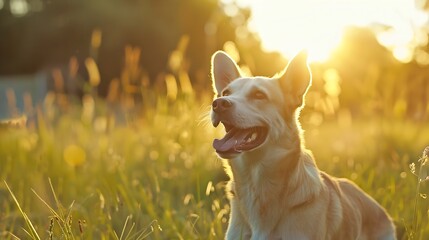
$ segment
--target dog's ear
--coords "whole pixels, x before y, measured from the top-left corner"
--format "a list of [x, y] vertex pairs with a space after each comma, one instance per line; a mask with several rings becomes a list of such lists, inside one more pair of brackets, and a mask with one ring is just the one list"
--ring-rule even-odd
[[311, 72], [307, 62], [307, 51], [301, 51], [289, 62], [282, 75], [280, 76], [279, 81], [281, 88], [286, 96], [292, 105], [296, 107], [303, 105], [304, 97], [308, 89], [311, 84]]
[[231, 82], [241, 76], [239, 68], [233, 59], [226, 53], [222, 51], [218, 51], [212, 55], [212, 60], [211, 71], [211, 75], [213, 83], [213, 87], [216, 95], [220, 96], [219, 95], [226, 86]]

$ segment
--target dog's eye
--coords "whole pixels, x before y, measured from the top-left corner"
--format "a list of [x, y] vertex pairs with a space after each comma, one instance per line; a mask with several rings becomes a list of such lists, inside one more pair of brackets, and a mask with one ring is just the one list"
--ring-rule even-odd
[[258, 90], [259, 91], [255, 91], [253, 94], [253, 98], [258, 99], [267, 99], [267, 95], [263, 92]]
[[229, 96], [231, 93], [229, 89], [226, 89], [222, 91], [221, 95], [224, 96]]

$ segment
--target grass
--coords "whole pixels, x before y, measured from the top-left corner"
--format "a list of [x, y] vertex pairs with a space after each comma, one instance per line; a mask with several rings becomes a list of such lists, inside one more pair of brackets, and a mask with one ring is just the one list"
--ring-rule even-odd
[[[55, 113], [52, 119], [43, 114], [38, 117], [38, 128], [2, 128], [0, 135], [0, 178], [6, 182], [0, 185], [0, 230], [2, 238], [13, 238], [11, 234], [25, 239], [29, 228], [24, 225], [30, 223], [42, 239], [48, 238], [49, 232], [67, 239], [138, 239], [144, 236], [155, 239], [172, 239], [207, 238], [216, 239], [222, 236], [228, 210], [222, 189], [224, 179], [219, 162], [211, 149], [210, 137], [214, 134], [213, 129], [200, 122], [202, 110], [206, 108], [190, 99], [183, 99], [171, 104], [165, 99], [159, 99], [155, 108], [147, 109], [143, 112], [144, 117], [113, 125], [102, 124], [109, 121], [105, 115], [94, 117], [93, 121], [88, 122], [82, 119], [79, 107], [64, 114]], [[73, 234], [69, 238], [65, 237], [65, 226]], [[51, 219], [55, 220], [51, 231]], [[21, 213], [26, 213], [24, 220]], [[13, 195], [8, 192], [9, 186]]]
[[[58, 93], [48, 95], [42, 110], [38, 110], [35, 114], [11, 123], [0, 123], [0, 215], [0, 239], [222, 239], [227, 225], [229, 206], [224, 193], [226, 177], [211, 145], [212, 139], [221, 134], [204, 119], [212, 96], [201, 94], [198, 98], [194, 94], [187, 75], [179, 74], [180, 91], [173, 75], [166, 75], [167, 95], [148, 89], [142, 89], [141, 104], [135, 104], [131, 95], [109, 94], [108, 100], [101, 100], [90, 94], [85, 96], [81, 103], [67, 98]], [[400, 235], [410, 239], [429, 239], [428, 212], [428, 200], [424, 198], [429, 189], [425, 182], [420, 182], [408, 167], [412, 162], [419, 164], [418, 160], [424, 147], [428, 144], [429, 127], [423, 123], [400, 119], [377, 117], [369, 119], [361, 118], [344, 118], [344, 111], [336, 117], [328, 116], [328, 120], [320, 121], [322, 115], [309, 108], [303, 111], [301, 119], [304, 128], [307, 147], [312, 150], [321, 169], [335, 176], [350, 178], [385, 207], [395, 221]], [[137, 88], [131, 88], [134, 95]], [[25, 128], [22, 122], [28, 121]]]

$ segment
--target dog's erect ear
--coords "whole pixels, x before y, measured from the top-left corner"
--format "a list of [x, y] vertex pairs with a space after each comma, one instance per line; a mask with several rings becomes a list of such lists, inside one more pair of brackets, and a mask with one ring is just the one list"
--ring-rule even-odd
[[288, 64], [282, 75], [280, 76], [279, 81], [281, 87], [284, 93], [288, 98], [291, 102], [291, 103], [297, 107], [301, 106], [303, 104], [304, 96], [308, 89], [311, 84], [311, 72], [307, 62], [307, 51], [302, 51], [292, 59]]
[[232, 58], [226, 53], [222, 51], [218, 51], [213, 54], [212, 58], [211, 75], [213, 83], [214, 90], [216, 95], [219, 95], [224, 88], [232, 81], [240, 77], [240, 69]]

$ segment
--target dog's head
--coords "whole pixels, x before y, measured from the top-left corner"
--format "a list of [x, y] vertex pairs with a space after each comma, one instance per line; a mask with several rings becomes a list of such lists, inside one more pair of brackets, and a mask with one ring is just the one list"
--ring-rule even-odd
[[212, 56], [212, 76], [215, 98], [212, 104], [211, 121], [216, 128], [221, 122], [225, 127], [226, 133], [222, 139], [214, 139], [213, 146], [222, 158], [233, 158], [240, 154], [260, 148], [272, 141], [278, 141], [288, 129], [288, 121], [295, 121], [295, 111], [303, 105], [305, 94], [311, 83], [311, 74], [307, 62], [307, 57], [305, 52], [300, 53], [292, 59], [282, 73], [272, 78], [262, 77], [243, 77], [237, 64], [225, 52], [219, 51]]

